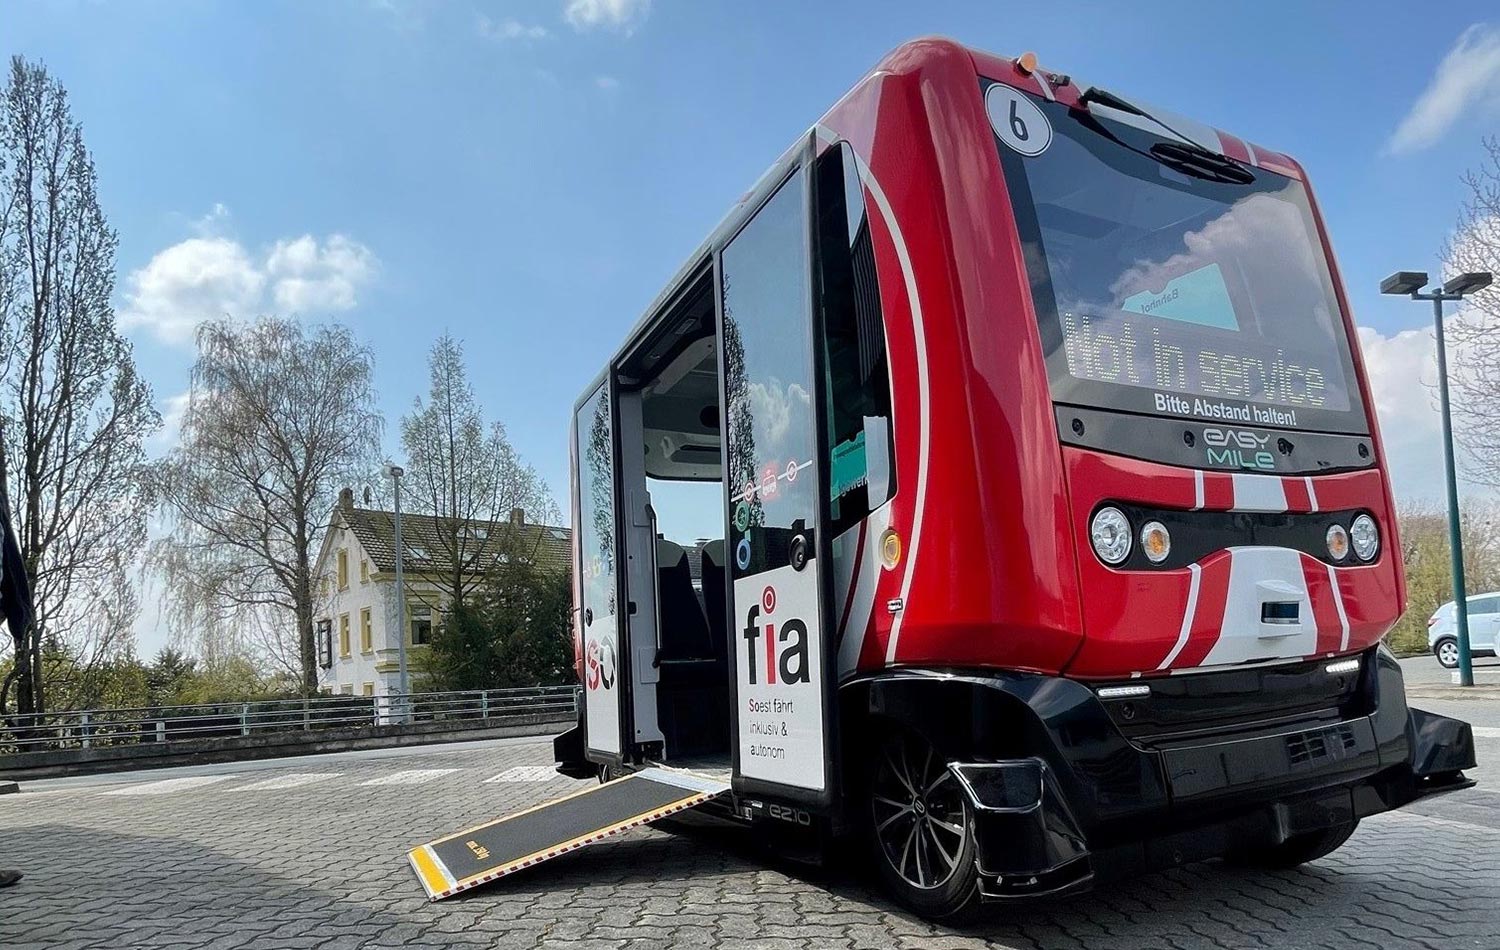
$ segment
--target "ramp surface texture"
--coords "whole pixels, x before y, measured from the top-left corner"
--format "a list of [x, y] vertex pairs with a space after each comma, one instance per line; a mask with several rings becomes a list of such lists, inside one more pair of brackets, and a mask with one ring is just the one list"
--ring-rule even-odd
[[437, 901], [614, 834], [697, 805], [730, 790], [728, 782], [661, 768], [650, 768], [601, 785], [589, 787], [562, 798], [434, 841], [411, 850], [408, 857], [430, 899]]

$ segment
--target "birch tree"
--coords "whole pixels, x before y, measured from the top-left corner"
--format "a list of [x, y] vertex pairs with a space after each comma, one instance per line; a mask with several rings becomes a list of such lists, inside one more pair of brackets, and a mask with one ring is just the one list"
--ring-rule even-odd
[[[1450, 319], [1444, 328], [1449, 352], [1450, 384], [1456, 442], [1472, 462], [1463, 473], [1468, 480], [1500, 489], [1500, 289], [1490, 289], [1466, 298], [1456, 319]], [[1500, 138], [1485, 139], [1486, 159], [1462, 178], [1466, 194], [1454, 234], [1443, 253], [1444, 277], [1483, 270], [1500, 275]]]
[[130, 344], [118, 333], [112, 304], [117, 240], [99, 204], [96, 171], [64, 89], [41, 65], [15, 57], [0, 99], [0, 479], [5, 479], [23, 560], [33, 588], [37, 617], [29, 629], [8, 631], [14, 664], [0, 682], [0, 712], [34, 713], [67, 701], [62, 695], [50, 704], [44, 654], [69, 656], [69, 679], [82, 678], [129, 643], [137, 606], [128, 574], [145, 540], [148, 500], [144, 440], [161, 424], [147, 384], [138, 376]]
[[316, 693], [318, 672], [314, 633], [315, 558], [339, 489], [350, 479], [368, 470], [378, 445], [383, 422], [374, 408], [372, 353], [340, 325], [309, 327], [288, 319], [264, 318], [246, 325], [226, 320], [207, 322], [197, 332], [198, 349], [179, 445], [162, 464], [158, 490], [171, 532], [152, 547], [150, 562], [165, 580], [172, 625], [197, 633], [205, 660], [246, 647], [261, 647], [283, 668], [299, 677], [304, 693]]

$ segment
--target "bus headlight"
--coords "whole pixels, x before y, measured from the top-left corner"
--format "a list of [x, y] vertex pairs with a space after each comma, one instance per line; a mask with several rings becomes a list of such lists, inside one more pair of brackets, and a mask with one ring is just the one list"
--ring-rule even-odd
[[1325, 538], [1330, 557], [1335, 561], [1343, 561], [1349, 551], [1349, 538], [1348, 533], [1342, 525], [1335, 523], [1328, 528]]
[[1165, 560], [1170, 554], [1171, 544], [1170, 534], [1164, 524], [1158, 521], [1150, 521], [1142, 529], [1140, 533], [1140, 541], [1143, 551], [1151, 563], [1158, 564]]
[[1091, 522], [1090, 531], [1092, 545], [1098, 557], [1108, 565], [1118, 565], [1128, 557], [1132, 546], [1131, 527], [1128, 519], [1118, 508], [1104, 507], [1095, 513]]
[[1372, 561], [1378, 553], [1379, 547], [1379, 538], [1378, 529], [1374, 520], [1367, 514], [1360, 514], [1353, 520], [1350, 530], [1350, 540], [1355, 553], [1361, 561]]

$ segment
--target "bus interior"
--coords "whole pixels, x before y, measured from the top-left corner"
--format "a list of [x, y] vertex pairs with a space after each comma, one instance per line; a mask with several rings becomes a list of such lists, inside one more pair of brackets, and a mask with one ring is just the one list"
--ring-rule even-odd
[[[627, 606], [623, 635], [631, 663], [630, 705], [636, 745], [660, 744], [663, 759], [674, 764], [728, 767], [734, 726], [728, 564], [724, 419], [721, 374], [724, 370], [716, 311], [716, 280], [733, 291], [740, 365], [752, 392], [796, 384], [795, 368], [816, 346], [823, 379], [805, 388], [820, 389], [827, 416], [822, 447], [808, 446], [829, 470], [824, 529], [834, 540], [891, 498], [896, 490], [889, 371], [869, 223], [853, 152], [842, 142], [814, 160], [806, 180], [792, 174], [724, 248], [716, 274], [713, 254], [700, 256], [613, 365], [618, 425], [618, 492]], [[767, 457], [791, 457], [771, 449], [777, 433], [752, 400], [733, 413], [736, 424], [754, 426]], [[762, 355], [746, 370], [744, 353], [754, 345]], [[812, 214], [803, 218], [807, 186], [813, 186]], [[795, 493], [789, 483], [779, 491], [784, 504]], [[762, 531], [791, 533], [767, 522]], [[760, 472], [762, 460], [749, 460], [750, 471]], [[811, 223], [809, 240], [794, 237]]]
[[629, 638], [637, 693], [634, 704], [637, 741], [651, 741], [659, 730], [664, 761], [727, 770], [731, 754], [730, 680], [719, 368], [711, 268], [705, 267], [667, 308], [641, 344], [622, 361], [617, 379], [621, 445], [619, 493], [624, 501]]

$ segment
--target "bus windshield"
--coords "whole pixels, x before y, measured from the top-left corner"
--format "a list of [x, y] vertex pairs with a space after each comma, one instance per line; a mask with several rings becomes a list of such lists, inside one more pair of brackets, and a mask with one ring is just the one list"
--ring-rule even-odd
[[1302, 183], [1264, 168], [1250, 168], [1253, 182], [1227, 181], [1161, 157], [1177, 140], [1145, 119], [1115, 120], [1000, 87], [988, 102], [1001, 98], [1020, 122], [1017, 105], [1043, 127], [1031, 139], [1010, 144], [996, 121], [996, 139], [1021, 240], [1055, 402], [1086, 407], [1331, 432], [1368, 432], [1332, 278]]

